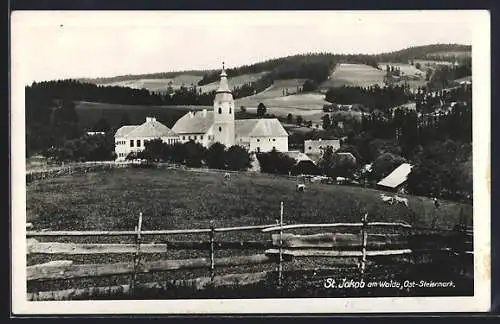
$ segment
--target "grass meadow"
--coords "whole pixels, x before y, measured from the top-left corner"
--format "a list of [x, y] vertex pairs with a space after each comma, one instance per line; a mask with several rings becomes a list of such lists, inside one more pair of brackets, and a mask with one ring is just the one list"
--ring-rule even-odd
[[[224, 181], [222, 173], [196, 172], [162, 168], [148, 169], [114, 169], [84, 174], [77, 174], [27, 183], [27, 221], [32, 223], [35, 230], [133, 230], [137, 224], [139, 212], [143, 213], [143, 230], [208, 228], [212, 219], [217, 227], [255, 225], [275, 223], [279, 219], [280, 201], [284, 202], [284, 223], [359, 222], [364, 208], [369, 210], [369, 221], [402, 221], [418, 226], [428, 227], [436, 213], [432, 200], [420, 197], [408, 197], [410, 209], [400, 206], [387, 206], [380, 201], [378, 191], [356, 187], [321, 184], [310, 184], [304, 193], [295, 192], [295, 180], [285, 177], [254, 173], [233, 173], [229, 182]], [[286, 291], [276, 292], [275, 278], [246, 288], [234, 287], [198, 292], [199, 298], [233, 298], [237, 296], [260, 297], [280, 297], [275, 294], [291, 297], [339, 297], [371, 294], [389, 296], [431, 294], [430, 290], [415, 292], [390, 290], [376, 291], [322, 289], [325, 276], [342, 276], [355, 279], [356, 266], [340, 266], [336, 258], [295, 258], [284, 264], [284, 271], [290, 271]], [[106, 277], [75, 279], [28, 283], [28, 292], [128, 284], [131, 276], [121, 275]], [[32, 265], [55, 260], [71, 260], [75, 263], [99, 263], [132, 262], [133, 255], [123, 254], [68, 255], [50, 254], [28, 254], [27, 264]], [[436, 227], [447, 228], [457, 224], [461, 208], [471, 224], [472, 220], [472, 206], [443, 201], [438, 216]], [[161, 282], [165, 280], [190, 279], [209, 275], [208, 268], [139, 274], [138, 282]], [[433, 278], [449, 278], [449, 272], [442, 262], [434, 262], [422, 271], [423, 266], [412, 259], [417, 268], [399, 268], [398, 276], [423, 280], [422, 274], [432, 268]], [[145, 254], [140, 260], [179, 259], [209, 257], [209, 251], [172, 249], [160, 254]], [[404, 258], [378, 260], [376, 266], [370, 267], [366, 278], [393, 278], [397, 271], [392, 269], [397, 262], [410, 262]], [[216, 233], [216, 241], [270, 240], [269, 233], [249, 231]], [[93, 243], [134, 243], [133, 238], [112, 237], [76, 238], [36, 238], [41, 241]], [[277, 264], [265, 264], [216, 268], [216, 275], [269, 271], [276, 271]], [[192, 298], [194, 291], [188, 288], [141, 292], [141, 298]], [[216, 250], [216, 258], [264, 253], [261, 249], [249, 249], [243, 250]], [[208, 241], [208, 234], [181, 234], [167, 237], [175, 241]], [[304, 273], [295, 279], [294, 269], [330, 269], [330, 274]], [[460, 293], [469, 293], [471, 280], [461, 282]], [[144, 237], [144, 243], [162, 242], [166, 237]], [[295, 230], [295, 234], [315, 234], [318, 230]], [[441, 291], [434, 294], [458, 294], [458, 290]], [[113, 296], [113, 299], [130, 298], [126, 296]]]

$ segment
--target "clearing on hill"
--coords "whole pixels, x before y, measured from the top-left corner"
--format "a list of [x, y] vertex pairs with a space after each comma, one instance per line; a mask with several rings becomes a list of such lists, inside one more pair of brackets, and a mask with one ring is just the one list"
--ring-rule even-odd
[[[236, 87], [240, 87], [247, 83], [254, 82], [261, 78], [263, 76], [270, 72], [264, 71], [264, 72], [245, 74], [239, 76], [233, 77], [228, 77], [228, 82], [232, 90]], [[220, 82], [219, 80], [202, 86], [197, 86], [203, 93], [208, 92], [216, 90], [218, 87]]]
[[180, 74], [172, 78], [150, 79], [144, 79], [130, 80], [120, 81], [102, 84], [104, 86], [114, 86], [127, 87], [135, 89], [145, 89], [150, 91], [155, 92], [165, 93], [170, 85], [175, 90], [179, 89], [182, 85], [183, 86], [189, 87], [193, 85], [197, 85], [198, 81], [202, 78], [201, 76], [184, 74]]
[[377, 84], [382, 87], [384, 83], [385, 70], [380, 70], [368, 65], [362, 64], [358, 64], [342, 63], [337, 66], [329, 78], [321, 86], [322, 89], [345, 86], [355, 86], [366, 87]]

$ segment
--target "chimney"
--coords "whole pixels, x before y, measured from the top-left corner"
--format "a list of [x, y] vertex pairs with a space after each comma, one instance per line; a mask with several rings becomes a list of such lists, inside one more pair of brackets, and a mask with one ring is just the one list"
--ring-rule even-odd
[[155, 121], [156, 121], [156, 118], [152, 117], [146, 117], [146, 122]]
[[207, 109], [203, 109], [202, 112], [202, 116], [205, 117], [207, 116]]

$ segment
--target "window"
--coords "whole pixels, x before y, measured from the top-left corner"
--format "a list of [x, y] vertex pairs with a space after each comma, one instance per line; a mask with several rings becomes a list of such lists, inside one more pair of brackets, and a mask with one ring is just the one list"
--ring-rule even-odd
[[138, 144], [135, 146], [140, 147], [141, 145], [141, 140], [137, 140], [136, 143]]
[[232, 110], [231, 106], [229, 109], [229, 114], [231, 114]]
[[130, 147], [134, 147], [134, 140], [130, 140]]
[[273, 138], [272, 141], [275, 142], [277, 140]]
[[307, 148], [310, 150], [313, 148], [310, 146]]
[[257, 142], [260, 142], [260, 139], [257, 139]]
[[222, 130], [222, 127], [219, 127], [219, 132], [223, 131]]
[[196, 134], [194, 137], [194, 140], [198, 139], [197, 138]]
[[185, 140], [185, 136], [183, 136], [182, 139]]
[[191, 140], [191, 136], [188, 136], [188, 140]]
[[203, 135], [200, 135], [200, 140], [203, 140]]
[[220, 106], [218, 109], [218, 113], [221, 114], [222, 112], [222, 110]]

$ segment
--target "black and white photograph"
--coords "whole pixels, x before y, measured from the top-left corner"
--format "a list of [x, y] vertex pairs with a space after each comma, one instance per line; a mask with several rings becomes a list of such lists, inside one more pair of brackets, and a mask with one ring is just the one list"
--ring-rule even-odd
[[483, 311], [490, 307], [490, 118], [490, 28], [488, 11], [445, 10], [396, 11], [16, 11], [11, 16], [11, 80], [12, 300], [14, 312], [35, 314], [264, 313], [420, 312]]

